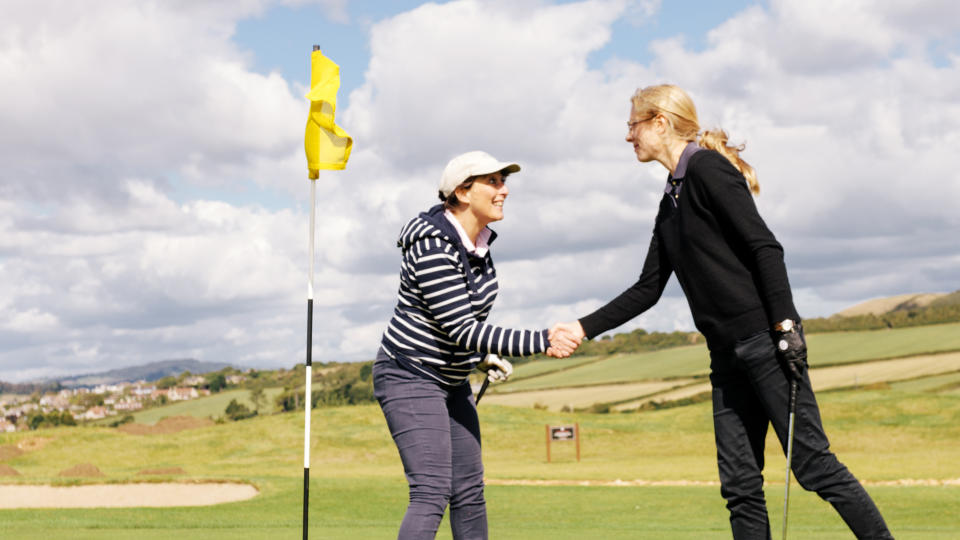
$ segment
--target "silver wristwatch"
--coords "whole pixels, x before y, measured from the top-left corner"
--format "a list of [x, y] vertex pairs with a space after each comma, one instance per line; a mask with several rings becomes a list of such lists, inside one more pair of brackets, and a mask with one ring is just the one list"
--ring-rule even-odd
[[786, 319], [775, 325], [774, 330], [781, 333], [792, 333], [796, 331], [796, 323], [791, 319]]
[[[786, 319], [775, 325], [774, 330], [781, 334], [793, 333], [796, 332], [796, 323], [791, 319]], [[781, 338], [778, 341], [777, 345], [780, 351], [785, 351], [789, 348], [789, 344], [786, 339]]]

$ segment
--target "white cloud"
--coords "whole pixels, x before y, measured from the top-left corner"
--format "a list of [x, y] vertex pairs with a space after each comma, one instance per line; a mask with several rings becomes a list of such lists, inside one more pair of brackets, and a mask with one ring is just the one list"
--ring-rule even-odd
[[591, 2], [531, 8], [528, 4], [466, 0], [439, 5], [429, 4], [376, 24], [371, 30], [371, 59], [365, 85], [351, 96], [351, 107], [344, 118], [352, 124], [356, 136], [395, 165], [410, 168], [445, 160], [467, 148], [487, 148], [491, 153], [525, 155], [529, 158], [554, 156], [556, 152], [583, 150], [582, 141], [588, 140], [580, 123], [575, 130], [565, 129], [565, 118], [577, 112], [567, 109], [580, 103], [566, 97], [583, 91], [581, 85], [590, 83], [586, 56], [609, 40], [611, 23], [625, 10], [624, 2]]
[[[702, 124], [726, 126], [735, 141], [748, 141], [744, 157], [757, 167], [763, 192], [757, 204], [785, 244], [795, 286], [820, 288], [849, 300], [927, 287], [937, 290], [954, 290], [957, 281], [939, 270], [957, 251], [939, 240], [947, 230], [958, 231], [954, 202], [960, 194], [960, 182], [952, 170], [951, 150], [960, 134], [960, 117], [955, 97], [960, 80], [956, 64], [940, 68], [929, 55], [928, 44], [958, 29], [953, 5], [926, 1], [911, 18], [902, 4], [775, 2], [770, 10], [754, 7], [731, 19], [709, 34], [710, 47], [700, 53], [686, 50], [673, 41], [659, 44], [656, 66], [662, 78], [684, 84], [697, 99]], [[846, 267], [858, 267], [839, 286], [824, 277]], [[917, 30], [919, 21], [938, 21], [929, 35]]]
[[128, 176], [157, 178], [172, 174], [185, 174], [194, 182], [229, 183], [229, 177], [211, 174], [226, 171], [238, 175], [251, 156], [280, 158], [297, 147], [298, 134], [289, 126], [301, 116], [301, 103], [291, 95], [286, 82], [276, 74], [264, 76], [248, 71], [243, 54], [229, 43], [232, 22], [199, 16], [190, 10], [176, 11], [164, 3], [95, 2], [58, 4], [55, 10], [41, 3], [19, 4], [15, 15], [0, 22], [0, 33], [6, 36], [0, 49], [0, 75], [6, 81], [0, 117], [4, 127], [0, 155], [5, 163], [3, 192], [40, 201], [58, 201], [72, 194], [95, 192], [100, 199], [109, 199], [118, 180]]
[[[804, 314], [822, 315], [871, 296], [957, 289], [960, 181], [951, 159], [960, 137], [958, 25], [951, 2], [813, 3], [780, 2], [748, 8], [712, 30], [703, 51], [691, 51], [677, 38], [654, 43], [649, 66], [620, 57], [596, 67], [590, 57], [609, 41], [615, 20], [647, 17], [658, 2], [592, 1], [564, 3], [462, 0], [422, 6], [369, 27], [371, 59], [366, 79], [337, 118], [356, 139], [349, 168], [324, 175], [317, 183], [316, 361], [371, 359], [395, 301], [399, 256], [394, 237], [406, 220], [435, 202], [435, 182], [449, 156], [478, 147], [520, 164], [493, 251], [503, 287], [493, 319], [529, 329], [586, 314], [630, 285], [640, 272], [665, 172], [657, 165], [638, 165], [623, 139], [630, 95], [635, 87], [671, 80], [690, 90], [705, 127], [721, 125], [748, 148], [743, 156], [759, 170], [762, 192], [757, 205], [784, 245], [798, 306]], [[14, 3], [0, 23], [0, 158], [0, 342], [0, 380], [92, 371], [134, 362], [186, 356], [260, 366], [288, 366], [303, 360], [307, 251], [307, 192], [300, 140], [305, 112], [302, 92], [276, 74], [258, 75], [230, 39], [237, 19], [263, 14], [270, 2], [104, 2], [77, 4]], [[183, 186], [238, 191], [252, 183], [294, 195], [297, 207], [287, 209], [181, 194]], [[656, 307], [622, 328], [691, 329], [689, 310], [674, 283]], [[349, 21], [345, 1], [330, 0], [328, 18]]]

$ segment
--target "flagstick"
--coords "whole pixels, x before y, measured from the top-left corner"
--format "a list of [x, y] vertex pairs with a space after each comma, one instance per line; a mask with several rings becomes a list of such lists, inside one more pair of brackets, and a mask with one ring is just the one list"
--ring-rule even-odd
[[309, 488], [310, 448], [312, 384], [312, 345], [314, 274], [314, 258], [315, 202], [316, 180], [311, 179], [310, 202], [309, 259], [310, 257], [307, 305], [307, 344], [305, 374], [305, 417], [304, 440], [304, 458], [303, 529], [303, 539], [308, 540], [308, 510]]

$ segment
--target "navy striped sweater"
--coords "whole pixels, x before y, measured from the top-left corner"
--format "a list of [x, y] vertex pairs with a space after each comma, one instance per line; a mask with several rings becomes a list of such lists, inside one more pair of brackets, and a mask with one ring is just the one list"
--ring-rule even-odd
[[482, 357], [489, 353], [505, 356], [525, 356], [544, 352], [549, 346], [546, 330], [536, 331], [507, 329], [485, 324], [498, 292], [497, 276], [489, 250], [483, 258], [467, 253], [455, 228], [444, 216], [441, 204], [413, 219], [402, 229], [398, 242], [402, 255], [398, 301], [381, 343], [385, 352], [415, 372], [448, 385], [462, 384]]

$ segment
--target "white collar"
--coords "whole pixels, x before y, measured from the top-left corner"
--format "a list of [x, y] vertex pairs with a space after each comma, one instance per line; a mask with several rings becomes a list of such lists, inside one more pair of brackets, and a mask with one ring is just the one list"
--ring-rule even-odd
[[449, 210], [445, 210], [444, 215], [454, 226], [458, 233], [462, 243], [468, 253], [474, 254], [479, 257], [484, 257], [488, 251], [488, 241], [492, 232], [489, 228], [484, 227], [477, 236], [477, 242], [475, 246], [472, 241], [459, 221]]

